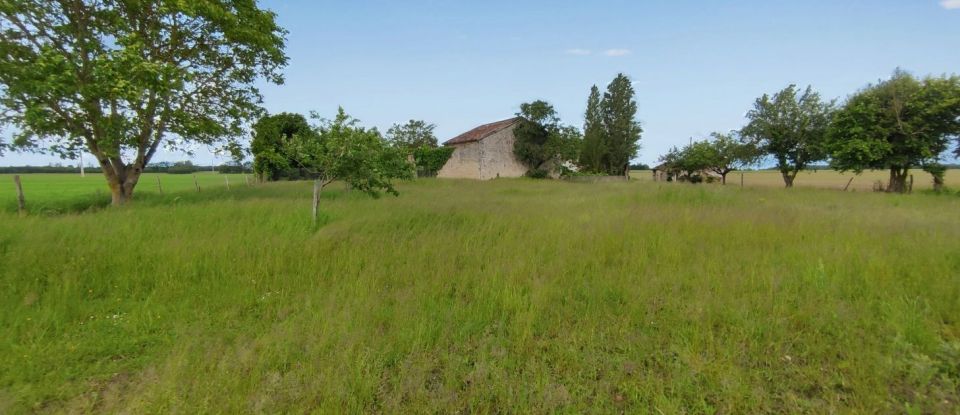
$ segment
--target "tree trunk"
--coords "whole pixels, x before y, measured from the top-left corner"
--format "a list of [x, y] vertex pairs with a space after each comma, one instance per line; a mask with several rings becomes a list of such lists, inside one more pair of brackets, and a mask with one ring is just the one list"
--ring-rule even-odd
[[784, 179], [786, 189], [787, 188], [792, 188], [794, 183], [794, 180], [796, 176], [796, 172], [782, 171], [781, 171], [783, 179]]
[[320, 194], [324, 186], [321, 181], [321, 179], [315, 179], [313, 186], [312, 211], [312, 217], [314, 225], [318, 222], [318, 210], [319, 200]]
[[724, 185], [726, 184], [726, 179], [728, 172], [724, 172], [722, 173], [721, 174], [721, 184]]
[[138, 166], [126, 166], [120, 163], [112, 164], [104, 158], [101, 162], [101, 169], [107, 180], [111, 193], [112, 206], [121, 206], [126, 204], [132, 199], [134, 190], [142, 173], [142, 168]]
[[890, 168], [890, 173], [888, 185], [886, 191], [889, 193], [904, 193], [907, 191], [906, 180], [909, 169], [908, 167], [894, 166]]

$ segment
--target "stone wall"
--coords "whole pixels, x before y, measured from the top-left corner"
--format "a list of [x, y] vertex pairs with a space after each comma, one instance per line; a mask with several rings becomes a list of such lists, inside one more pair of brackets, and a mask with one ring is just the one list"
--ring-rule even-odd
[[481, 140], [482, 141], [454, 145], [455, 149], [449, 160], [437, 174], [438, 178], [462, 178], [486, 180], [502, 177], [522, 177], [528, 169], [516, 159], [513, 153], [515, 139], [513, 132], [514, 126], [502, 130]]
[[480, 142], [481, 154], [480, 179], [485, 180], [493, 179], [499, 177], [509, 178], [510, 177], [521, 177], [529, 170], [526, 166], [519, 162], [514, 154], [514, 148], [515, 138], [513, 132], [515, 126], [511, 126], [485, 138]]
[[447, 163], [437, 172], [437, 177], [442, 178], [459, 178], [480, 179], [480, 142], [472, 142], [468, 143], [455, 145], [455, 149]]

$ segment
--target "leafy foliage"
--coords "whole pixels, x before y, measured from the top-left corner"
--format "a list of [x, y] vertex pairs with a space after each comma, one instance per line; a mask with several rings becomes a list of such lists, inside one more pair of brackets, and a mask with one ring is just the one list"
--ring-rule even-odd
[[668, 170], [680, 171], [688, 180], [698, 176], [698, 172], [705, 171], [713, 172], [721, 176], [721, 181], [725, 184], [726, 177], [731, 171], [754, 163], [759, 156], [759, 151], [751, 144], [742, 142], [730, 134], [715, 132], [711, 134], [712, 141], [707, 140], [694, 142], [680, 149], [674, 147], [660, 159]]
[[750, 143], [746, 143], [736, 137], [731, 133], [726, 134], [715, 132], [710, 135], [714, 139], [708, 142], [704, 142], [699, 152], [703, 153], [708, 165], [707, 169], [721, 175], [724, 184], [728, 173], [737, 169], [742, 168], [755, 163], [760, 156], [760, 152], [755, 146]]
[[382, 192], [398, 195], [391, 180], [412, 178], [413, 171], [401, 152], [389, 147], [376, 129], [367, 129], [359, 126], [359, 121], [346, 114], [343, 108], [339, 108], [337, 116], [331, 121], [325, 120], [309, 134], [296, 134], [284, 145], [284, 154], [297, 166], [306, 170], [317, 179], [322, 188], [336, 179], [344, 181], [355, 189], [368, 194], [373, 197], [379, 197]]
[[951, 140], [960, 137], [960, 77], [930, 77], [920, 80], [901, 70], [897, 70], [890, 79], [869, 86], [852, 96], [837, 113], [830, 131], [832, 164], [836, 169], [860, 172], [866, 169], [890, 169], [889, 191], [902, 192], [906, 190], [905, 183], [908, 171], [911, 167], [930, 166], [934, 169], [940, 157], [948, 148]]
[[802, 93], [795, 85], [791, 85], [771, 96], [765, 94], [754, 102], [754, 108], [747, 113], [749, 123], [739, 132], [744, 140], [756, 146], [760, 151], [773, 157], [777, 163], [777, 167], [784, 179], [786, 187], [791, 187], [798, 172], [810, 164], [825, 159], [827, 155], [826, 144], [826, 133], [833, 112], [833, 103], [824, 101], [809, 85]]
[[591, 89], [587, 102], [587, 106], [585, 114], [584, 131], [583, 143], [579, 163], [583, 170], [593, 172], [600, 172], [605, 170], [603, 163], [608, 150], [606, 137], [601, 110], [601, 100], [599, 90], [595, 84]]
[[426, 146], [421, 146], [413, 150], [413, 154], [417, 170], [418, 176], [425, 177], [435, 177], [439, 171], [446, 163], [452, 155], [455, 149], [454, 147], [439, 147], [433, 148]]
[[254, 172], [262, 179], [274, 181], [284, 177], [291, 177], [290, 170], [294, 167], [291, 161], [285, 153], [285, 147], [287, 142], [296, 136], [308, 136], [315, 133], [304, 116], [292, 113], [282, 113], [263, 117], [253, 126], [252, 131], [253, 138], [249, 149], [254, 156]]
[[161, 146], [188, 151], [188, 144], [225, 145], [234, 151], [240, 148], [234, 141], [242, 135], [244, 123], [259, 114], [261, 96], [254, 83], [259, 77], [278, 84], [283, 81], [279, 70], [288, 62], [283, 50], [285, 33], [275, 22], [274, 13], [258, 8], [254, 1], [217, 2], [133, 1], [74, 2], [29, 0], [3, 3], [0, 13], [0, 122], [17, 126], [14, 144], [19, 149], [53, 153], [69, 158], [84, 148], [96, 157], [112, 191], [114, 204], [121, 204], [130, 198], [142, 171]]
[[430, 124], [422, 120], [410, 120], [405, 125], [395, 124], [388, 130], [386, 135], [387, 139], [393, 146], [409, 150], [417, 149], [422, 147], [433, 148], [437, 147], [438, 141], [434, 133], [435, 128], [435, 124]]
[[609, 84], [600, 104], [600, 109], [604, 133], [603, 144], [600, 148], [604, 151], [602, 161], [602, 169], [612, 175], [622, 175], [628, 167], [630, 160], [635, 157], [640, 148], [639, 141], [643, 131], [640, 124], [636, 119], [637, 107], [634, 90], [631, 82], [627, 76], [621, 73]]
[[514, 131], [515, 141], [514, 152], [520, 161], [529, 167], [531, 171], [543, 170], [548, 174], [537, 173], [530, 177], [549, 176], [549, 171], [558, 167], [549, 165], [551, 163], [559, 164], [565, 161], [578, 159], [582, 140], [580, 132], [574, 127], [560, 125], [560, 120], [553, 106], [545, 101], [539, 100], [533, 102], [521, 104], [521, 111], [517, 114], [521, 119]]

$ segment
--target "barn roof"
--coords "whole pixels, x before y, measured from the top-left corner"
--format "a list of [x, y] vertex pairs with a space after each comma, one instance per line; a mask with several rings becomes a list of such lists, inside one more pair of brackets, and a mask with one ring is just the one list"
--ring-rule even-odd
[[513, 118], [496, 122], [482, 125], [455, 137], [445, 142], [444, 145], [453, 145], [479, 141], [502, 130], [511, 126], [519, 121], [519, 117]]

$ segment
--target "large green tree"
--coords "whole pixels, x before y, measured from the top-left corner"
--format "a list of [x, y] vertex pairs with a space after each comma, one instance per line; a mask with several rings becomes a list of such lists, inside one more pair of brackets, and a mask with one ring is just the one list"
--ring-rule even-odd
[[593, 172], [600, 172], [604, 171], [603, 161], [607, 152], [603, 118], [601, 110], [601, 98], [599, 89], [596, 85], [592, 85], [588, 99], [585, 114], [585, 120], [583, 130], [583, 143], [579, 163], [581, 168], [586, 171]]
[[624, 175], [628, 173], [630, 160], [635, 157], [639, 149], [639, 142], [643, 130], [640, 124], [636, 119], [637, 107], [634, 90], [631, 82], [627, 76], [621, 73], [609, 84], [600, 105], [604, 129], [604, 142], [605, 154], [603, 162], [603, 170], [612, 175]]
[[414, 149], [422, 147], [434, 148], [438, 146], [438, 141], [434, 131], [436, 127], [435, 125], [422, 120], [411, 120], [404, 124], [395, 124], [387, 131], [386, 138], [393, 145], [397, 147], [412, 151]]
[[263, 117], [254, 124], [252, 130], [252, 138], [250, 150], [254, 157], [253, 169], [256, 175], [262, 180], [275, 181], [286, 175], [287, 171], [293, 166], [284, 151], [286, 143], [296, 135], [308, 135], [313, 132], [312, 128], [305, 117], [299, 114], [291, 113], [281, 113]]
[[19, 149], [52, 153], [68, 158], [85, 149], [95, 156], [110, 187], [114, 206], [128, 202], [146, 165], [161, 147], [186, 150], [193, 144], [224, 145], [237, 151], [244, 124], [259, 114], [261, 95], [253, 83], [260, 78], [276, 83], [282, 82], [280, 69], [288, 62], [283, 50], [285, 32], [276, 23], [274, 13], [259, 8], [254, 0], [223, 1], [127, 0], [73, 1], [61, 0], [11, 0], [0, 2], [0, 122], [17, 127], [13, 145]]
[[552, 105], [542, 100], [538, 100], [533, 102], [521, 104], [521, 111], [516, 115], [521, 118], [518, 125], [514, 130], [515, 141], [514, 152], [518, 159], [530, 168], [529, 174], [535, 176], [543, 176], [563, 162], [578, 159], [582, 140], [580, 132], [574, 127], [561, 125], [558, 114]]
[[889, 169], [888, 192], [903, 192], [907, 190], [906, 179], [910, 169], [919, 167], [931, 173], [937, 182], [937, 187], [942, 186], [943, 171], [938, 162], [942, 153], [948, 149], [951, 140], [960, 136], [960, 77], [928, 77], [920, 80], [906, 72], [897, 69], [890, 79], [869, 86], [853, 95], [837, 113], [830, 130], [832, 165], [839, 170], [860, 172], [866, 169]]
[[797, 173], [812, 163], [825, 159], [827, 155], [825, 140], [833, 109], [833, 102], [825, 102], [810, 86], [801, 91], [793, 84], [771, 96], [766, 94], [756, 100], [753, 108], [747, 114], [748, 124], [739, 132], [745, 141], [751, 143], [774, 159], [787, 187], [792, 187]]

